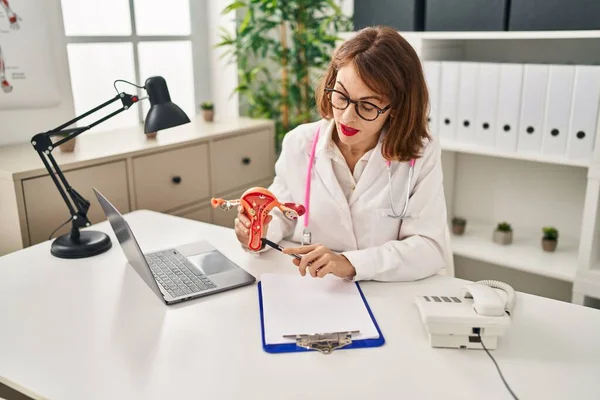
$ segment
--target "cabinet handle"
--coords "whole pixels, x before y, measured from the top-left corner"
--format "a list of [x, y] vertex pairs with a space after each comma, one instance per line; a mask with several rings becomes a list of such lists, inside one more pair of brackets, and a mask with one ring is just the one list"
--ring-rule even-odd
[[245, 165], [249, 165], [251, 163], [251, 159], [249, 157], [245, 157], [242, 159], [242, 163]]
[[172, 178], [172, 182], [175, 184], [180, 184], [182, 180], [183, 179], [179, 176], [175, 176]]

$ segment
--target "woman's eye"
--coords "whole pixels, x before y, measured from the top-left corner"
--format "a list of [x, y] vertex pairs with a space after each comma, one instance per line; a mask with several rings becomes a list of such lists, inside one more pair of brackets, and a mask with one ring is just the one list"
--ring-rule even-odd
[[362, 105], [362, 109], [365, 111], [370, 112], [368, 111], [373, 111], [373, 108], [365, 105]]

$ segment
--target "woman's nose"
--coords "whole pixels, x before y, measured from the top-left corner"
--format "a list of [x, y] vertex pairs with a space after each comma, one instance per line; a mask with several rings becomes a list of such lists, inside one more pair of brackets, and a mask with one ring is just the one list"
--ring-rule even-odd
[[342, 115], [345, 121], [352, 122], [357, 118], [356, 112], [355, 105], [351, 103], [350, 103], [348, 107], [343, 111], [343, 115]]

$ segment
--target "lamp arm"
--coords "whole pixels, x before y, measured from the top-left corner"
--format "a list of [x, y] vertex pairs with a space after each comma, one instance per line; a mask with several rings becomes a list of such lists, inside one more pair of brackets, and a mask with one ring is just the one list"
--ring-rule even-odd
[[[139, 101], [139, 98], [125, 93], [120, 93], [112, 99], [60, 126], [50, 131], [37, 134], [32, 138], [31, 143], [38, 154], [55, 185], [68, 208], [72, 218], [73, 229], [71, 235], [79, 236], [78, 228], [89, 226], [90, 222], [87, 217], [87, 212], [91, 204], [74, 189], [71, 187], [51, 153], [55, 148], [97, 125], [128, 109], [135, 103]], [[68, 126], [105, 107], [118, 100], [121, 100], [124, 106], [87, 126], [68, 129], [63, 129]], [[53, 144], [50, 137], [64, 134], [69, 135]]]

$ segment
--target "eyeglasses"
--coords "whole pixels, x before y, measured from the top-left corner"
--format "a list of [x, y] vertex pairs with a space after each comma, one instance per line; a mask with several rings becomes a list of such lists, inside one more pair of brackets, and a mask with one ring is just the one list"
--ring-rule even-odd
[[344, 110], [352, 103], [354, 104], [356, 113], [363, 119], [368, 121], [372, 121], [376, 119], [390, 108], [391, 104], [382, 109], [372, 103], [367, 101], [353, 100], [344, 94], [334, 89], [329, 88], [325, 88], [325, 92], [327, 93], [327, 97], [333, 107], [340, 110]]

